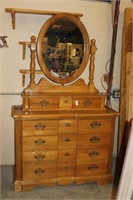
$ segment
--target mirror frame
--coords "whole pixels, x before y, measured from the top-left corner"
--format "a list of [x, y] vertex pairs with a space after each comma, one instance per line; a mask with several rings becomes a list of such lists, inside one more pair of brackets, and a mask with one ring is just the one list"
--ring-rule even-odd
[[[62, 84], [63, 85], [74, 81], [81, 75], [85, 68], [88, 62], [89, 57], [90, 53], [90, 41], [89, 36], [85, 27], [78, 17], [75, 16], [70, 14], [62, 13], [64, 14], [58, 14], [54, 16], [53, 16], [46, 21], [42, 27], [39, 33], [37, 41], [37, 56], [39, 65], [42, 71], [46, 76], [47, 78], [56, 83]], [[53, 24], [59, 20], [64, 20], [62, 19], [69, 20], [74, 23], [78, 27], [81, 32], [83, 38], [84, 44], [84, 53], [82, 61], [80, 66], [78, 70], [76, 70], [73, 74], [69, 76], [64, 78], [60, 78], [53, 76], [51, 72], [50, 72], [45, 64], [41, 51], [41, 45], [42, 41], [48, 30]]]

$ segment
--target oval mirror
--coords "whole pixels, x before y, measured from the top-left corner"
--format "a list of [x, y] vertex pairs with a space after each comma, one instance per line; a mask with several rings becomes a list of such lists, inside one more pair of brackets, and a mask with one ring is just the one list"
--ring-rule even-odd
[[40, 31], [38, 36], [37, 45], [37, 55], [39, 64], [41, 69], [46, 76], [52, 81], [57, 83], [64, 84], [69, 83], [77, 79], [81, 74], [85, 68], [87, 64], [89, 56], [90, 44], [89, 37], [87, 31], [85, 27], [78, 17], [75, 16], [70, 14], [59, 14], [52, 17], [45, 22]]

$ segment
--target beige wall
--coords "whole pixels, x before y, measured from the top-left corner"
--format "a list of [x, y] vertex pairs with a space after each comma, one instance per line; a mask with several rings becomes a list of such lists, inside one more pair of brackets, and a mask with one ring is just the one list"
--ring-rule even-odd
[[[20, 41], [29, 41], [32, 34], [37, 36], [40, 29], [43, 24], [49, 16], [40, 15], [20, 14], [16, 14], [16, 29], [12, 31], [11, 24], [11, 17], [9, 13], [5, 13], [5, 8], [11, 8], [9, 7], [20, 8], [24, 8], [46, 10], [68, 12], [78, 12], [83, 14], [81, 20], [87, 28], [90, 38], [95, 38], [97, 42], [97, 46], [98, 50], [96, 54], [95, 83], [96, 87], [101, 91], [99, 92], [104, 92], [100, 81], [101, 77], [105, 72], [105, 63], [109, 60], [110, 56], [111, 45], [112, 27], [111, 4], [93, 1], [73, 0], [62, 0], [64, 1], [56, 0], [27, 0], [20, 0], [22, 1], [14, 0], [0, 0], [0, 35], [8, 35], [7, 41], [10, 48], [0, 48], [0, 93], [20, 93], [23, 89], [21, 85], [21, 76], [19, 73], [19, 69], [24, 69], [29, 68], [29, 51], [27, 48], [26, 59], [22, 61], [22, 47], [17, 43]], [[13, 120], [11, 117], [11, 106], [15, 104], [21, 104], [21, 95], [0, 95], [0, 132], [1, 150], [2, 154], [0, 157], [0, 164], [14, 164], [14, 133]], [[113, 88], [119, 88], [120, 82], [121, 49], [122, 34], [123, 18], [124, 8], [132, 6], [130, 0], [121, 0], [121, 8], [119, 24], [117, 43], [115, 65], [113, 85]], [[119, 100], [112, 100], [112, 107], [117, 110], [119, 109]], [[88, 82], [88, 64], [86, 69], [82, 75], [86, 82]], [[116, 154], [116, 144], [115, 145], [114, 154]], [[116, 128], [116, 136], [117, 134], [117, 126]], [[27, 84], [29, 79], [26, 79]]]

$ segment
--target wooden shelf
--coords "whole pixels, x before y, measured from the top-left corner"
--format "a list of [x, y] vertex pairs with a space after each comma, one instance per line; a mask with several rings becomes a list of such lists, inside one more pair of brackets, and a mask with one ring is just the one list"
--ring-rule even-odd
[[5, 12], [11, 13], [12, 23], [12, 28], [15, 29], [15, 15], [16, 13], [20, 14], [24, 13], [22, 14], [31, 14], [46, 15], [55, 15], [65, 13], [73, 15], [77, 17], [81, 17], [84, 15], [80, 13], [68, 13], [66, 12], [52, 11], [36, 10], [28, 9], [12, 8], [5, 8]]

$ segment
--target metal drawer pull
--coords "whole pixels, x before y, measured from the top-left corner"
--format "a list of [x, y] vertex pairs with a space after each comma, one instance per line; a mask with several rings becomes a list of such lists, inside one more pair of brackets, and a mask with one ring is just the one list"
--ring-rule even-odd
[[42, 124], [43, 123], [39, 123], [34, 126], [37, 130], [41, 130], [45, 129], [46, 125]]
[[88, 170], [92, 171], [96, 171], [99, 167], [96, 165], [92, 165], [88, 167]]
[[72, 141], [71, 140], [70, 138], [67, 138], [63, 141], [68, 142]]
[[64, 104], [68, 104], [68, 100], [64, 100]]
[[93, 103], [91, 101], [87, 99], [88, 100], [83, 101], [83, 105], [85, 106], [89, 106]]
[[39, 104], [42, 106], [46, 106], [50, 103], [46, 100], [42, 100], [42, 102], [41, 100]]
[[70, 156], [70, 154], [68, 152], [63, 155], [67, 156]]
[[93, 143], [98, 143], [100, 140], [100, 138], [96, 136], [95, 136], [91, 138], [90, 137], [90, 141]]
[[91, 157], [95, 157], [99, 155], [99, 153], [95, 151], [93, 151], [87, 154]]
[[37, 169], [33, 171], [35, 172], [33, 173], [41, 175], [42, 174], [46, 171], [40, 168]]
[[39, 161], [44, 159], [45, 157], [45, 155], [40, 154], [36, 154], [38, 155], [34, 156], [35, 159]]
[[67, 127], [71, 127], [72, 124], [70, 123], [66, 123], [65, 126]]
[[37, 145], [43, 145], [46, 141], [41, 139], [40, 137], [38, 140], [34, 141]]
[[92, 123], [91, 126], [93, 128], [99, 128], [101, 125], [102, 124], [96, 121]]

